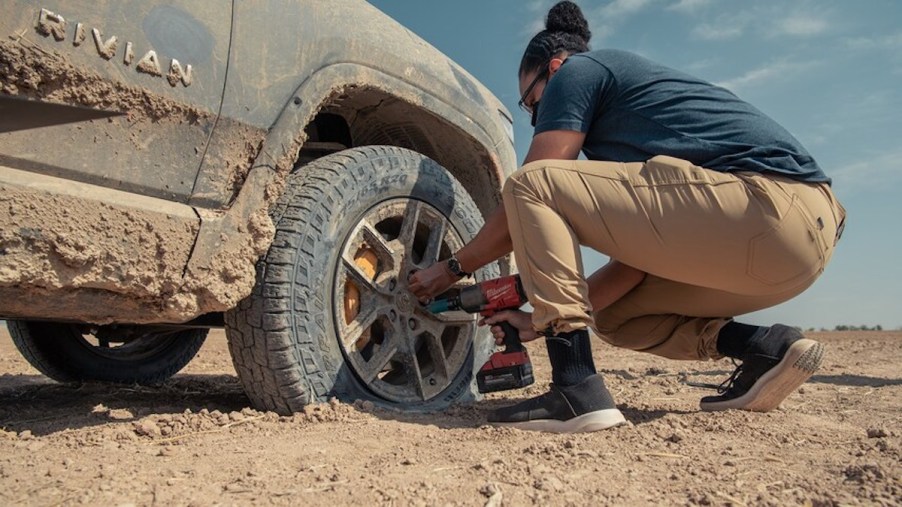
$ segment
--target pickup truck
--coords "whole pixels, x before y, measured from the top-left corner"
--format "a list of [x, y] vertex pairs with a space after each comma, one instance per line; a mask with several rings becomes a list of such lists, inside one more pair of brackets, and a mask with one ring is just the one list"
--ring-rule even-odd
[[[470, 314], [430, 315], [407, 289], [408, 274], [450, 256], [478, 232], [484, 216], [500, 204], [501, 181], [516, 167], [510, 112], [482, 84], [435, 48], [369, 4], [356, 0], [188, 1], [110, 0], [0, 0], [0, 97], [20, 110], [50, 104], [119, 114], [104, 118], [34, 127], [31, 113], [6, 116], [0, 136], [0, 311], [20, 352], [42, 373], [60, 382], [161, 383], [184, 367], [196, 353], [211, 328], [224, 327], [235, 369], [254, 407], [286, 414], [331, 397], [368, 400], [400, 409], [433, 410], [477, 397], [473, 373], [492, 352], [493, 342]], [[504, 260], [477, 271], [476, 281], [510, 272]]]

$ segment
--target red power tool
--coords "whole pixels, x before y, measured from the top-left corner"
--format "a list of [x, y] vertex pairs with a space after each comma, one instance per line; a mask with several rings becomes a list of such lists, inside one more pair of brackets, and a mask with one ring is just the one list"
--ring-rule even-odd
[[[484, 317], [489, 317], [502, 310], [514, 310], [520, 308], [527, 301], [519, 275], [513, 275], [485, 281], [462, 289], [457, 295], [436, 300], [427, 307], [433, 314], [448, 311], [463, 311], [471, 313], [479, 313]], [[480, 393], [501, 391], [525, 387], [534, 383], [533, 368], [527, 351], [520, 341], [518, 330], [509, 323], [505, 321], [500, 323], [504, 333], [504, 350], [494, 353], [477, 374], [477, 385]]]

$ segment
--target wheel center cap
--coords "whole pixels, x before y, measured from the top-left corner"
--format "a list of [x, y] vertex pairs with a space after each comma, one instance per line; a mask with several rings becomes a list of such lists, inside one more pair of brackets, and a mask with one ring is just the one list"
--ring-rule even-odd
[[395, 298], [395, 302], [396, 306], [400, 312], [408, 314], [413, 313], [416, 304], [416, 300], [413, 295], [408, 292], [403, 292]]

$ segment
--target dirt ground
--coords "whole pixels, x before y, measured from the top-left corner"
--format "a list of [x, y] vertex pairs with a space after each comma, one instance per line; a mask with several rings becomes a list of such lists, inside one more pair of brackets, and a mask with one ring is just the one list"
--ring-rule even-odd
[[902, 505], [902, 332], [807, 333], [829, 345], [825, 366], [778, 410], [771, 413], [699, 413], [696, 403], [709, 391], [686, 385], [684, 381], [721, 382], [733, 368], [729, 362], [676, 362], [596, 344], [596, 359], [630, 425], [592, 434], [547, 435], [485, 425], [485, 409], [543, 391], [550, 379], [544, 346], [530, 346], [538, 382], [526, 391], [499, 393], [476, 406], [455, 408], [444, 413], [413, 415], [376, 409], [368, 404], [323, 404], [289, 418], [250, 409], [231, 366], [223, 333], [216, 330], [187, 369], [160, 388], [56, 384], [39, 375], [18, 354], [3, 327], [0, 338], [0, 502], [5, 505], [579, 505]]

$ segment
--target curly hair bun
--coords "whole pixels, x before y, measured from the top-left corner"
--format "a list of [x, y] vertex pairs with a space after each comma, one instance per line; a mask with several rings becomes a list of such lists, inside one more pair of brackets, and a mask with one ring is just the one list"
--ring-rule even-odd
[[546, 30], [549, 32], [562, 32], [572, 34], [582, 38], [587, 44], [591, 36], [591, 32], [588, 27], [588, 23], [583, 14], [579, 6], [572, 2], [564, 0], [558, 3], [552, 7], [548, 13], [546, 20]]

